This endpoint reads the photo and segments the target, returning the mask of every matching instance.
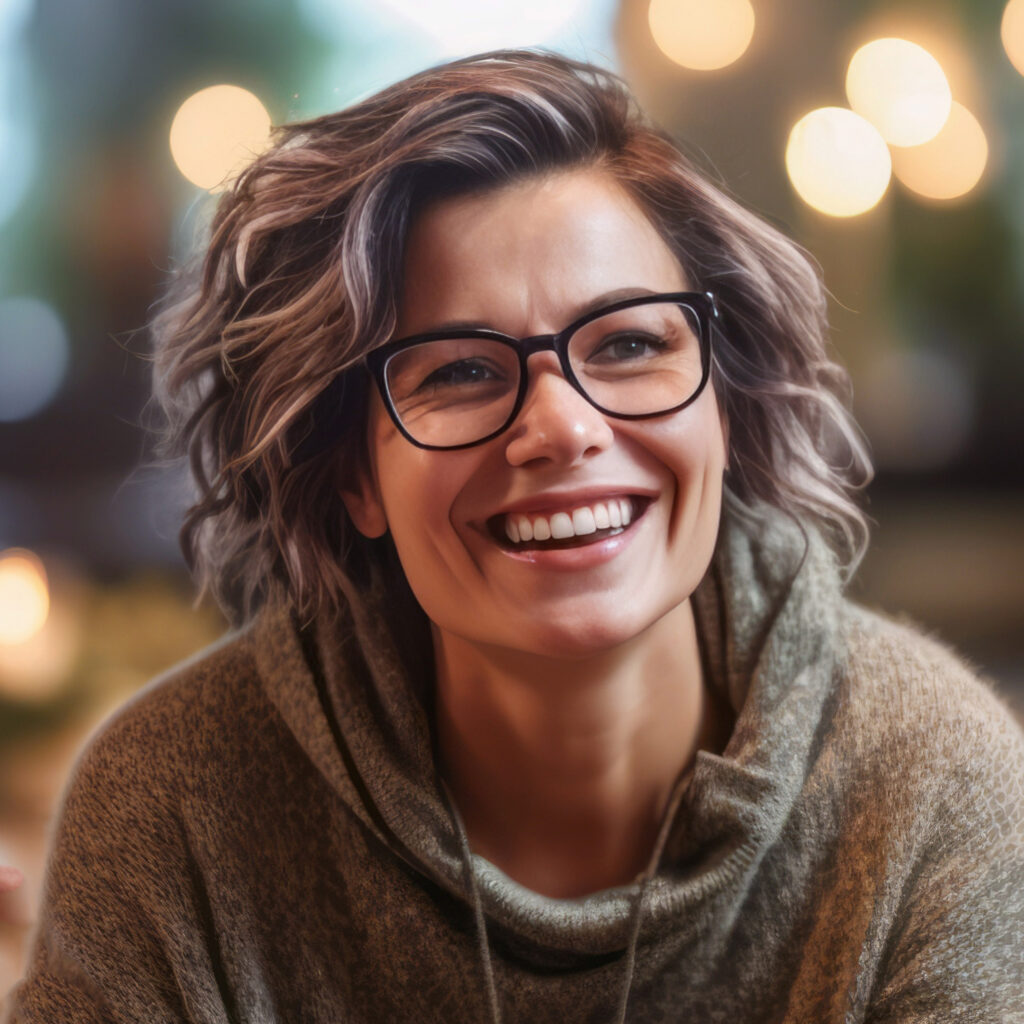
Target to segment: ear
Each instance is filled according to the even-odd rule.
[[[342,500],[353,523],[361,534],[370,539],[379,538],[387,532],[388,524],[376,481],[365,467],[359,469],[355,474],[355,486],[351,488],[342,488],[341,493]]]

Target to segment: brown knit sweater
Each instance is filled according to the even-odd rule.
[[[625,1006],[625,1020],[640,1022],[1024,1022],[1024,736],[1002,703],[949,652],[915,632],[857,608],[842,597],[834,564],[822,540],[776,518],[747,523],[732,504],[710,573],[694,599],[709,674],[738,714],[734,732],[722,756],[703,751],[679,784],[650,881],[560,901],[528,891],[477,855],[468,856],[435,774],[428,703],[395,647],[383,615],[359,629],[325,621],[301,633],[285,610],[267,610],[254,625],[149,686],[93,739],[76,767],[53,840],[42,911],[27,976],[9,998],[9,1022],[125,1022],[215,1024],[434,1022],[608,1022]]]

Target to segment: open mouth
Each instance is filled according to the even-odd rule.
[[[602,500],[551,513],[509,513],[496,515],[487,520],[488,531],[499,544],[507,549],[517,551],[566,549],[595,543],[624,532],[644,514],[652,499],[646,496],[627,495]]]

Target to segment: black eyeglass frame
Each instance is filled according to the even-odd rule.
[[[500,435],[512,425],[521,410],[529,385],[527,361],[530,356],[540,351],[555,351],[565,379],[590,404],[604,415],[623,420],[643,420],[675,413],[694,402],[703,391],[710,376],[711,358],[711,326],[721,318],[714,293],[708,292],[678,292],[647,295],[622,300],[585,314],[558,333],[517,338],[489,329],[426,332],[391,341],[366,354],[362,361],[375,382],[384,404],[397,429],[414,446],[427,450],[459,450],[485,443]],[[701,379],[693,394],[676,406],[650,413],[618,413],[599,405],[583,388],[572,369],[568,354],[569,341],[576,332],[587,324],[606,315],[633,307],[671,302],[692,309],[697,315],[702,368]],[[517,353],[520,373],[517,393],[509,415],[499,428],[476,440],[455,445],[428,444],[417,440],[404,426],[388,390],[386,372],[390,359],[403,350],[429,342],[455,339],[478,339],[498,342],[511,348]]]

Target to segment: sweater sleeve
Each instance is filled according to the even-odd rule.
[[[929,820],[924,839],[903,886],[903,896],[865,1020],[868,1024],[951,1023],[1004,1024],[1024,1022],[1024,735],[1006,708],[982,685],[975,682],[978,703],[958,710],[957,720],[942,723],[949,742],[942,742],[943,760],[934,766],[933,796],[925,801]]]
[[[147,1024],[221,1024],[231,1019],[218,978],[216,945],[201,876],[190,855],[187,829],[179,810],[181,797],[167,781],[174,776],[161,761],[158,723],[128,714],[92,742],[79,761],[67,789],[52,840],[40,914],[25,978],[12,990],[7,1007],[7,1024],[124,1024],[143,1021]]]

